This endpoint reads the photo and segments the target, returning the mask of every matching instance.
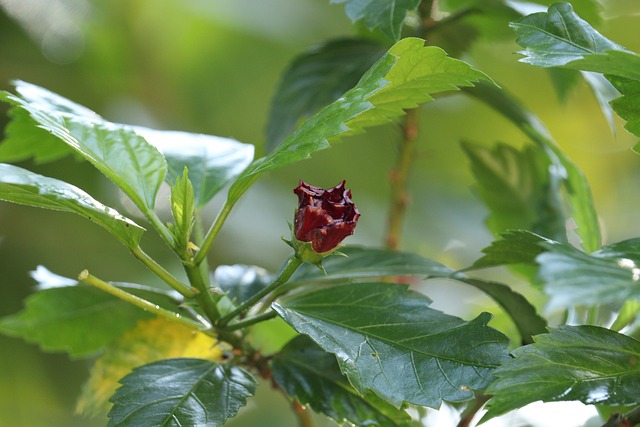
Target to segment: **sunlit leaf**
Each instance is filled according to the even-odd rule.
[[[182,177],[176,177],[175,181],[171,183],[171,208],[174,220],[175,221],[168,226],[175,239],[176,247],[177,251],[186,251],[190,240],[195,220],[195,202],[193,186],[188,176],[188,171],[185,166]]]
[[[344,3],[347,16],[353,21],[357,21],[362,20],[369,29],[379,28],[387,37],[394,41],[400,39],[402,25],[408,11],[416,9],[420,3],[420,0],[331,0],[331,3]]]
[[[87,415],[98,415],[107,412],[110,408],[109,399],[119,386],[119,380],[130,373],[133,368],[151,363],[163,359],[185,357],[191,357],[215,361],[220,360],[223,351],[218,347],[216,338],[204,334],[179,323],[160,318],[138,321],[135,327],[127,331],[120,337],[108,344],[90,369],[89,377],[83,388],[76,406],[76,412]]]
[[[550,240],[525,230],[510,230],[501,234],[499,239],[493,242],[489,246],[481,250],[485,255],[474,262],[470,269],[484,268],[515,264],[526,264],[533,265],[537,256],[547,250],[542,244],[546,242],[553,243]]]
[[[297,336],[272,358],[272,370],[274,382],[291,397],[296,399],[304,405],[308,405],[316,411],[329,416],[341,425],[346,422],[356,426],[372,426],[389,427],[408,426],[411,420],[408,414],[370,393],[363,397],[355,391],[341,373],[335,356],[324,351],[306,336]]]
[[[623,119],[627,121],[624,128],[638,137],[640,137],[640,80],[634,80],[610,75],[606,77],[622,95],[622,96],[615,99],[610,103],[615,112]],[[638,145],[633,149],[638,153]]]
[[[563,326],[549,333],[535,337],[536,343],[516,349],[513,354],[515,358],[507,361],[493,373],[497,378],[486,391],[494,396],[489,403],[489,410],[483,421],[539,400],[546,402],[577,400],[587,404],[626,405],[640,403],[640,342],[630,337],[602,328],[591,326]]]
[[[425,47],[424,40],[415,38],[405,38],[398,42],[377,62],[368,70],[355,87],[344,94],[341,98],[324,108],[304,123],[269,155],[254,162],[244,171],[230,189],[228,203],[233,204],[262,173],[309,158],[312,153],[330,147],[329,141],[334,142],[345,136],[362,132],[364,128],[384,124],[403,114],[404,110],[432,100],[432,95],[440,92],[454,90],[464,86],[469,86],[480,80],[490,80],[486,75],[463,62],[446,56],[445,52],[435,46]]]
[[[80,189],[63,181],[39,175],[15,166],[6,164],[0,164],[0,200],[36,207],[75,213],[87,218],[106,229],[126,246],[132,248],[137,246],[139,242],[144,229],[136,224],[113,209],[102,204]]]
[[[191,426],[214,427],[222,425],[226,420],[236,415],[237,412],[255,392],[256,380],[251,374],[239,367],[231,365],[219,365],[209,360],[185,358],[163,360],[139,367],[121,380],[122,386],[111,399],[114,405],[109,414],[109,427],[145,426]]]
[[[312,292],[286,297],[273,305],[278,314],[299,332],[308,335],[324,350],[336,355],[341,370],[359,393],[363,394],[370,390],[397,406],[404,402],[438,408],[443,401],[463,401],[473,398],[473,390],[481,390],[491,382],[491,373],[507,356],[505,348],[508,340],[500,333],[487,325],[491,315],[484,313],[470,323],[429,308],[429,299],[403,285],[388,283],[357,283],[323,288]]]

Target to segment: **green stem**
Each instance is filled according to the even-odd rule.
[[[154,211],[145,212],[147,218],[151,223],[154,228],[169,248],[174,248],[174,239],[173,237],[165,225],[160,219]]]
[[[233,331],[241,329],[273,318],[277,316],[276,312],[272,310],[268,312],[243,320],[235,323],[226,325],[220,328],[226,331]]]
[[[193,298],[197,293],[191,288],[177,279],[150,257],[138,246],[131,249],[132,254],[167,284],[186,298]]]
[[[185,270],[191,284],[198,292],[194,297],[203,310],[208,319],[214,324],[220,317],[220,314],[213,296],[208,286],[205,282],[198,266],[194,265],[185,265]]]
[[[232,209],[234,204],[227,200],[225,204],[214,221],[211,227],[206,234],[202,243],[193,260],[194,265],[200,265],[205,260],[207,255],[221,228]]]
[[[166,319],[180,323],[194,329],[201,330],[206,329],[206,325],[189,318],[183,316],[177,313],[164,309],[157,305],[137,296],[131,294],[90,274],[87,270],[83,270],[78,277],[78,280],[82,282],[93,286],[118,298],[134,305],[146,311],[153,313]]]
[[[234,310],[220,319],[219,323],[223,328],[227,323],[240,314],[248,310],[263,298],[287,282],[296,270],[302,265],[303,261],[299,258],[293,255],[288,261],[278,277],[275,281],[252,296],[241,304]]]

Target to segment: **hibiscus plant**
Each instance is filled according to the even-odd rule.
[[[487,28],[474,18],[490,18],[513,30],[510,36],[522,46],[521,61],[534,66],[562,70],[616,92],[617,98],[601,107],[625,120],[628,132],[640,137],[640,56],[600,35],[579,13],[593,19],[596,1],[568,3],[501,1],[333,0],[344,5],[348,17],[363,24],[360,37],[327,42],[303,53],[291,64],[276,91],[264,156],[254,159],[254,147],[229,138],[116,124],[63,96],[24,81],[14,81],[15,90],[1,93],[0,99],[10,105],[10,120],[0,153],[0,200],[78,214],[104,228],[165,284],[164,288],[110,281],[84,270],[76,277],[62,277],[42,267],[32,274],[39,286],[21,312],[0,319],[0,332],[39,344],[44,351],[65,351],[73,357],[98,356],[78,403],[80,413],[107,417],[109,426],[219,426],[237,414],[263,380],[289,399],[302,427],[310,425],[309,409],[343,424],[362,426],[423,426],[423,408],[459,407],[461,427],[487,421],[533,402],[579,401],[600,408],[607,426],[640,425],[640,323],[640,241],[637,237],[603,246],[598,219],[584,174],[555,142],[537,117],[483,71],[446,53],[443,47],[461,57],[474,37],[451,40],[439,36],[471,26],[478,34]],[[455,269],[399,247],[419,109],[424,104],[457,93],[483,102],[519,128],[531,143],[519,149],[502,143],[490,148],[466,142],[462,144],[477,182],[476,191],[491,213],[487,223],[496,240],[467,268]],[[269,273],[254,265],[209,266],[209,255],[234,206],[263,174],[303,160],[349,136],[389,122],[400,122],[405,132],[392,182],[394,196],[385,248],[348,245],[359,219],[358,194],[346,188],[347,170],[334,188],[324,188],[292,176],[290,233],[282,239],[292,250],[279,272]],[[134,221],[72,184],[9,163],[23,160],[52,161],[71,154],[97,168],[136,206],[144,219]],[[488,295],[512,320],[515,332],[508,335],[491,326],[492,315],[485,312],[467,320],[430,308],[431,300],[409,284],[434,279],[452,280]],[[512,276],[546,293],[546,311],[571,313],[562,321],[552,321],[511,286],[478,271],[489,267],[506,267]],[[142,234],[155,233],[180,261],[183,271],[172,271],[142,250]],[[255,338],[259,325],[287,327],[292,338],[280,348],[265,350]],[[163,218],[155,205],[162,185],[170,189],[171,219]],[[224,189],[226,198],[214,219],[207,218],[202,208]],[[305,73],[322,69],[305,88]],[[306,102],[290,102],[295,95]]]

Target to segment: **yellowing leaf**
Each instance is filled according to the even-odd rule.
[[[159,318],[137,322],[137,326],[106,347],[104,352],[96,361],[91,369],[89,378],[84,386],[76,406],[76,412],[88,415],[96,415],[109,411],[109,399],[119,386],[119,380],[131,372],[133,368],[163,359],[185,357],[190,357],[218,361],[221,357],[222,353],[214,338],[201,332],[197,332],[183,325]]]

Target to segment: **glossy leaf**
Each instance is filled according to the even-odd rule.
[[[147,425],[160,426],[193,426],[212,427],[219,426],[237,413],[240,408],[245,405],[246,399],[254,394],[257,381],[251,374],[239,367],[230,365],[219,365],[208,360],[183,358],[158,361],[138,368],[121,380],[122,385],[111,399],[114,405],[109,414],[109,427],[121,427]]]
[[[585,251],[590,252],[600,249],[601,244],[601,235],[599,222],[594,206],[591,190],[584,174],[574,162],[568,158],[552,138],[546,128],[535,115],[522,106],[522,104],[505,91],[490,85],[480,83],[473,88],[466,88],[465,92],[477,98],[493,108],[513,123],[545,152],[551,162],[550,175],[550,183],[560,183],[570,209],[570,213],[577,227],[575,231]]]
[[[330,147],[329,142],[336,141],[342,137],[362,132],[363,128],[384,124],[403,114],[405,109],[413,107],[433,99],[431,95],[444,91],[455,90],[463,86],[469,86],[480,80],[490,80],[486,75],[463,62],[446,56],[445,52],[434,46],[424,47],[424,40],[415,38],[407,38],[398,42],[377,62],[364,75],[356,86],[336,101],[321,110],[310,119],[306,121],[291,135],[266,157],[254,161],[240,176],[230,189],[228,204],[233,205],[257,178],[262,173],[309,158],[312,153]]]
[[[240,303],[246,300],[261,290],[273,281],[272,275],[262,268],[255,266],[236,264],[238,265],[222,265],[217,267],[214,273],[214,278],[215,284],[223,290],[233,302]]]
[[[253,160],[254,152],[254,145],[241,143],[231,138],[224,138],[216,136],[175,131],[157,130],[135,126],[134,131],[159,150],[165,157],[168,167],[167,181],[170,182],[181,176],[185,167],[187,168],[194,188],[196,206],[200,208],[210,201],[226,184],[236,178]]]
[[[304,405],[308,405],[315,411],[325,414],[341,425],[348,423],[357,426],[375,426],[386,427],[409,426],[411,419],[407,413],[394,407],[371,393],[362,396],[352,388],[347,380],[341,373],[335,356],[324,351],[306,336],[298,336],[291,341],[278,353],[272,358],[272,372],[275,383],[290,396]]]
[[[388,283],[359,283],[322,288],[312,292],[287,297],[272,305],[278,314],[299,332],[308,335],[324,350],[336,355],[341,370],[359,393],[364,394],[370,390],[397,406],[404,402],[438,408],[443,401],[463,401],[473,398],[473,390],[481,390],[491,382],[491,373],[507,356],[505,348],[508,339],[487,325],[491,315],[484,313],[470,323],[429,308],[429,299],[419,293],[408,290],[406,286]]]
[[[490,214],[487,220],[487,227],[496,235],[511,229],[525,229],[558,241],[566,240],[565,218],[558,190],[558,185],[549,174],[550,160],[537,146],[527,146],[522,151],[505,144],[498,144],[490,149],[475,144],[465,143],[463,147],[471,162],[471,167],[476,179],[475,189],[489,210]]]
[[[489,409],[483,421],[539,400],[546,402],[578,400],[586,404],[625,405],[640,404],[640,342],[630,337],[602,328],[591,326],[564,326],[545,334],[537,336],[535,344],[518,348],[513,353],[515,358],[506,362],[494,372],[496,379],[487,390],[493,397],[489,403]]]
[[[296,57],[282,76],[272,103],[267,131],[267,148],[270,152],[291,133],[299,122],[311,116],[323,107],[338,99],[342,94],[356,85],[362,76],[386,50],[378,43],[367,39],[353,39],[346,38],[329,41],[313,47]]]
[[[606,247],[602,250],[589,255],[567,245],[554,245],[546,252],[538,256],[536,260],[540,265],[537,279],[544,283],[545,292],[550,295],[549,308],[566,307],[580,305],[592,306],[602,304],[612,304],[619,307],[628,299],[640,299],[640,251],[638,251],[638,238],[628,241],[619,243],[611,248]]]
[[[344,3],[347,16],[353,21],[357,21],[362,20],[369,30],[377,28],[394,42],[400,39],[402,26],[407,12],[416,9],[420,3],[420,0],[331,0],[331,3]]]
[[[152,315],[130,304],[89,286],[79,285],[47,289],[34,293],[26,299],[25,308],[19,313],[5,317],[0,320],[0,332],[36,343],[45,351],[64,351],[75,357],[87,356],[95,353],[107,344],[135,325],[138,320],[150,318]]]
[[[219,346],[216,338],[194,330],[182,324],[157,317],[152,319],[139,321],[135,326],[107,345],[91,367],[88,380],[84,385],[76,405],[76,412],[86,415],[103,415],[107,413],[111,406],[108,401],[119,386],[119,380],[130,373],[134,368],[160,360],[169,358],[188,357],[219,361],[222,356],[222,351]]]
[[[36,207],[75,213],[91,220],[104,228],[129,248],[137,247],[144,229],[129,219],[123,216],[113,209],[102,204],[80,189],[66,182],[36,174],[24,169],[9,164],[0,164],[0,200]]]
[[[40,127],[60,139],[76,152],[90,162],[121,189],[144,212],[148,214],[153,211],[157,192],[167,172],[166,163],[161,153],[128,127],[107,122],[91,111],[38,86],[19,81],[15,82],[18,95],[4,94],[4,100],[28,112]]]
[[[187,167],[185,167],[182,177],[177,177],[171,186],[171,208],[174,220],[175,221],[168,226],[173,235],[177,251],[186,251],[190,240],[195,221],[195,202],[193,185],[189,179]]]
[[[348,246],[338,250],[347,256],[333,256],[323,259],[323,265],[325,272],[310,264],[303,264],[290,279],[291,282],[318,281],[332,281],[344,279],[354,280],[388,276],[448,277],[454,272],[438,262],[410,253],[381,249],[352,246]]]

